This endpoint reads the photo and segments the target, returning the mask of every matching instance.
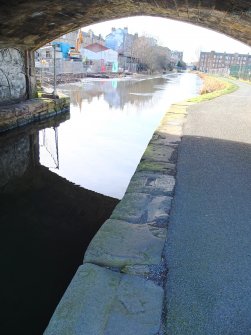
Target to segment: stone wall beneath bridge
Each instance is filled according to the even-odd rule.
[[[27,94],[26,71],[25,68],[25,53],[19,49],[15,48],[5,48],[0,50],[0,104],[8,103],[23,100],[26,98]]]
[[[34,52],[29,50],[25,50],[21,48],[1,48],[0,51],[0,105],[16,103],[28,99],[34,98],[37,96],[36,81],[35,69]]]

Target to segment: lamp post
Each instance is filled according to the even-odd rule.
[[[43,86],[44,74],[44,67],[46,63],[46,61],[47,60],[43,59],[41,61],[41,90]]]
[[[53,58],[53,79],[54,77],[53,82],[54,80],[53,85],[53,95],[55,99],[57,95],[56,90],[56,44],[53,44],[53,51],[54,49]]]

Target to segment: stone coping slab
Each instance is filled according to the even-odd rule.
[[[142,161],[146,160],[151,161],[157,162],[174,163],[176,162],[176,149],[170,146],[164,145],[154,144],[150,143],[146,149],[142,157]]]
[[[174,176],[176,173],[176,165],[172,163],[159,162],[144,160],[142,160],[137,167],[136,172],[148,172],[162,174],[170,175]]]
[[[175,147],[176,148],[180,144],[181,138],[180,136],[176,135],[171,135],[160,130],[156,130],[152,137],[151,141],[149,142],[152,144],[167,145],[171,147]]]
[[[122,200],[116,207],[111,215],[111,219],[121,220],[132,223],[141,224],[149,223],[160,224],[167,221],[171,205],[172,198],[168,196],[152,196],[148,194],[140,193],[126,193]]]
[[[137,193],[135,192],[149,194],[153,196],[159,195],[172,196],[173,194],[175,183],[175,178],[172,176],[153,173],[142,172],[138,172],[133,175],[133,176],[128,187],[126,192],[129,193]]]
[[[137,335],[154,335],[158,334],[160,328],[163,299],[164,294],[163,289],[152,282],[139,277],[116,272],[91,264],[85,264],[80,266],[54,313],[44,335]]]
[[[112,220],[110,219],[105,222],[96,234],[89,246],[85,254],[84,261],[86,263],[91,263],[108,267],[120,268],[129,265],[145,265],[160,264],[163,249],[166,236],[166,229],[152,226],[147,224],[131,224],[127,222],[116,220]]]

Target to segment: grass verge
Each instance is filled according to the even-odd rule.
[[[211,100],[222,95],[228,94],[233,92],[237,90],[238,89],[238,85],[225,79],[207,75],[199,73],[199,75],[203,81],[203,86],[201,90],[200,95],[196,97],[188,99],[187,101],[197,103],[205,101]]]

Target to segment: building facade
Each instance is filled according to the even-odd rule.
[[[97,43],[93,43],[80,49],[83,61],[88,71],[86,72],[118,72],[118,52],[114,50],[108,48],[101,44]]]
[[[241,67],[246,67],[251,65],[251,55],[247,54],[229,53],[221,53],[213,51],[209,52],[201,52],[200,54],[199,65],[199,70],[205,72],[209,72],[213,70],[220,69],[230,69],[232,65],[237,65]]]
[[[104,46],[105,45],[105,41],[102,37],[101,34],[97,35],[94,34],[92,30],[88,30],[88,32],[82,32],[83,38],[82,46],[85,47],[89,45],[97,43]]]
[[[105,46],[118,52],[118,57],[119,69],[125,71],[135,72],[137,68],[137,62],[134,56],[133,55],[133,48],[135,40],[138,39],[138,34],[129,34],[127,26],[123,28],[112,28],[111,33],[106,36],[105,41]]]

